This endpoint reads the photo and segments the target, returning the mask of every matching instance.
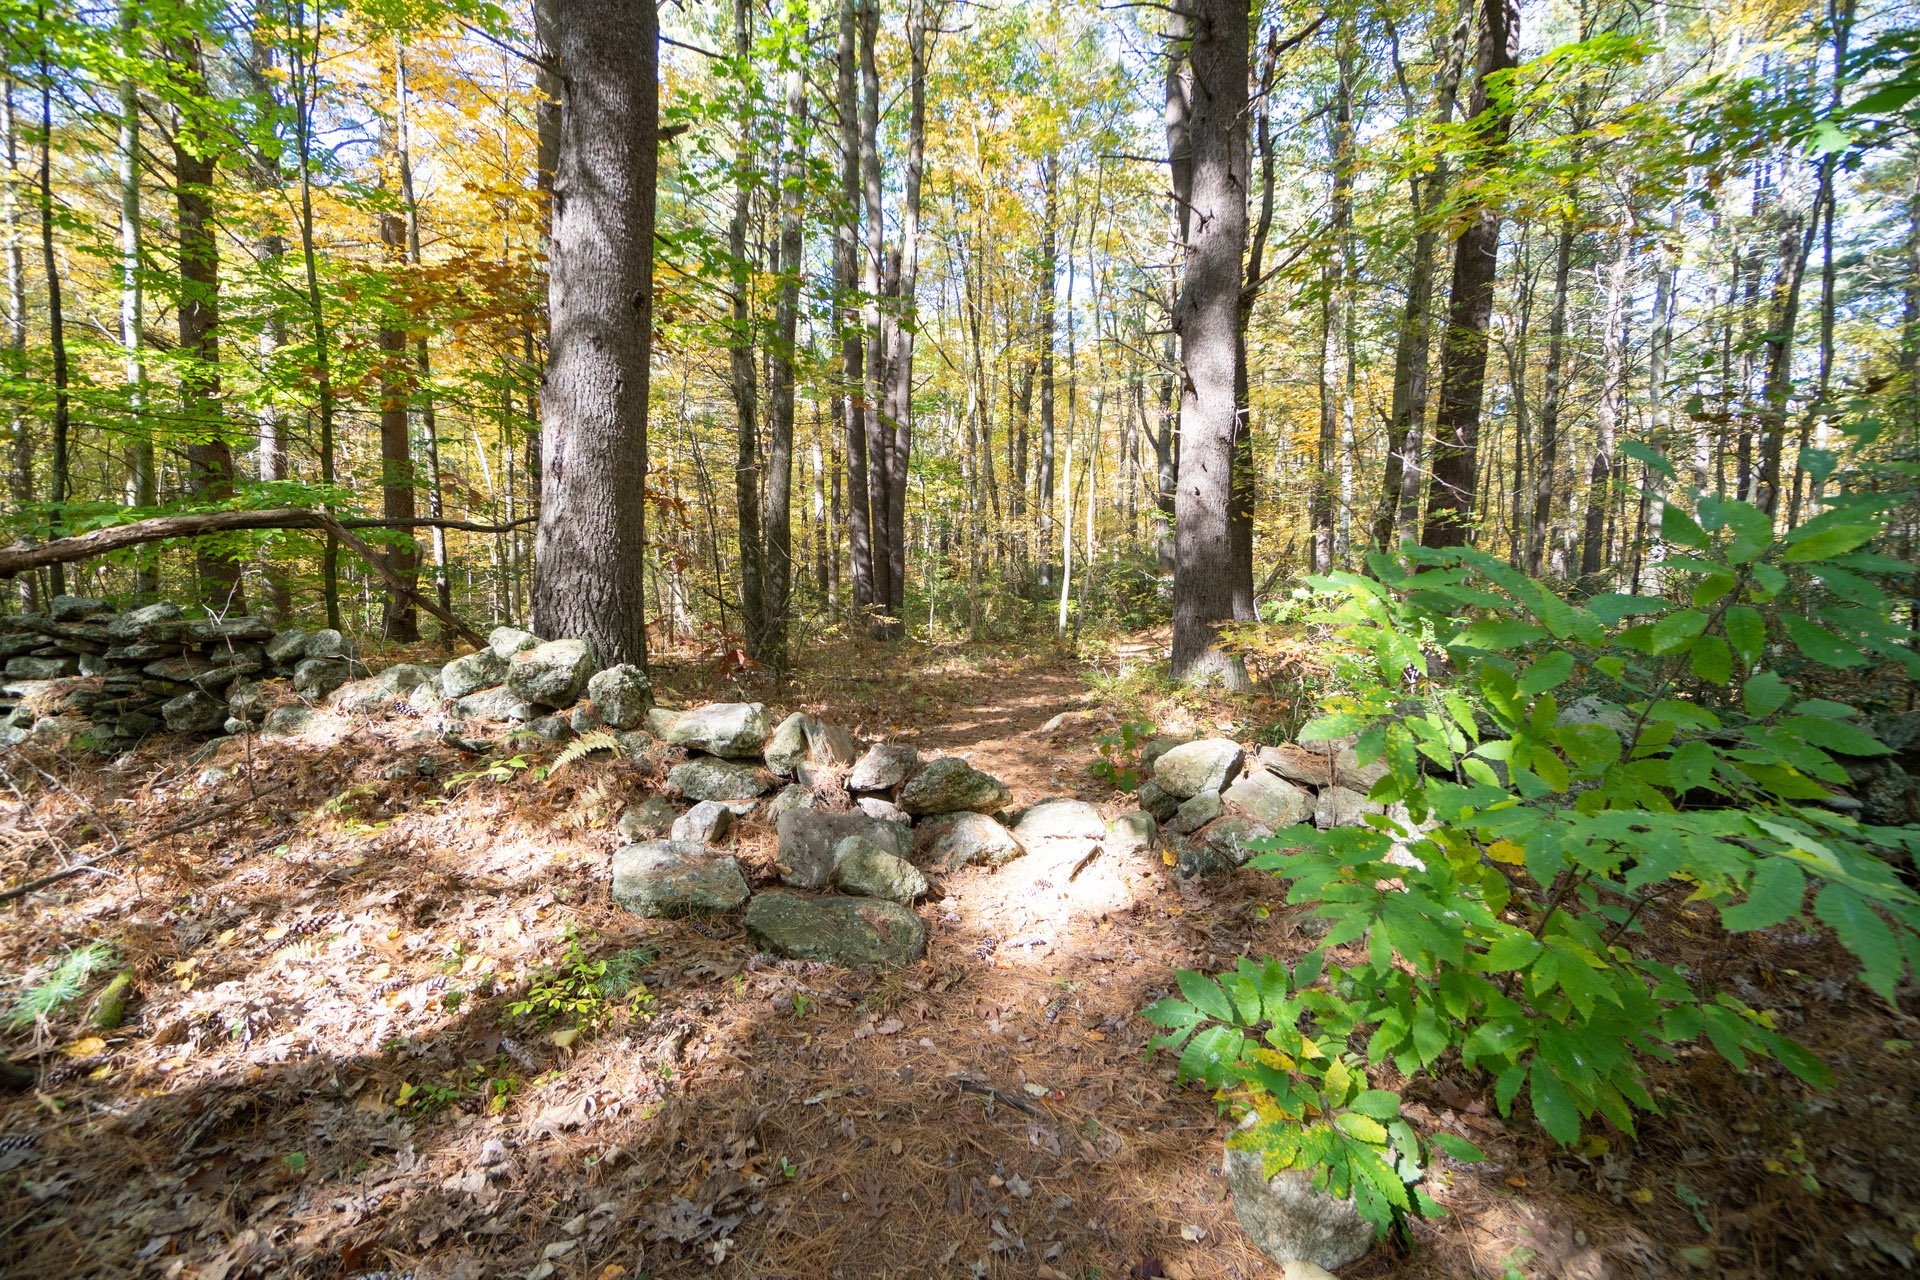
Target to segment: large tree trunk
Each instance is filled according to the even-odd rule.
[[[176,120],[173,139],[181,289],[178,307],[178,346],[182,355],[180,383],[182,415],[190,434],[187,450],[193,495],[202,503],[218,503],[234,496],[232,448],[224,433],[219,362],[219,263],[213,201],[216,162],[214,130],[194,118],[189,107]],[[202,604],[211,612],[244,612],[239,563],[229,555],[202,544],[196,546]],[[195,100],[206,93],[199,41],[190,37],[174,49],[183,85]]]
[[[876,47],[879,21],[879,0],[858,0],[859,76],[859,157],[866,218],[862,285],[866,298],[866,407],[867,495],[871,549],[872,601],[875,618],[889,613],[893,596],[891,535],[895,524],[891,508],[892,426],[885,414],[887,340],[883,301],[886,290],[886,252],[882,170],[878,146],[880,102]]]
[[[296,145],[299,178],[301,246],[313,350],[313,379],[319,429],[318,458],[321,483],[330,487],[336,482],[335,420],[336,398],[331,379],[331,336],[319,282],[312,189],[314,116],[319,94],[318,80],[323,29],[317,22],[309,42],[304,31],[299,33],[307,48],[293,58],[291,85],[294,97]],[[340,626],[337,538],[329,530],[324,541],[322,557],[322,592],[327,625],[337,630]]]
[[[1232,691],[1249,687],[1243,662],[1218,648],[1219,626],[1232,618],[1233,590],[1229,516],[1237,412],[1236,393],[1243,258],[1247,245],[1249,12],[1240,0],[1180,0],[1190,31],[1189,58],[1192,70],[1191,189],[1184,276],[1173,322],[1181,342],[1184,379],[1176,518],[1172,671],[1176,678],[1203,683],[1217,678]]]
[[[787,144],[781,168],[790,180],[776,185],[781,189],[779,233],[777,248],[779,284],[771,378],[769,418],[770,434],[764,492],[766,543],[763,598],[766,624],[762,660],[779,673],[786,669],[789,616],[793,581],[792,546],[792,483],[795,423],[796,342],[803,249],[803,205],[799,181],[807,162],[805,140],[808,127],[803,77],[797,63],[785,75]]]
[[[129,75],[119,85],[120,110],[117,155],[120,215],[120,336],[128,395],[129,435],[125,497],[131,506],[152,507],[158,500],[154,442],[148,413],[144,349],[144,309],[141,193],[140,110],[137,82]],[[145,551],[135,558],[135,598],[143,603],[155,600],[159,592],[158,560]],[[120,17],[121,52],[133,63],[141,56],[143,42],[139,30],[139,6],[123,2]]]
[[[859,280],[859,233],[862,192],[860,150],[858,56],[861,0],[840,0],[837,64],[837,92],[839,127],[841,217],[834,230],[835,328],[841,343],[840,385],[835,407],[836,426],[843,432],[847,443],[846,466],[850,568],[855,610],[864,612],[874,604],[873,551],[868,484],[867,405],[864,387],[864,353],[859,324],[860,310],[854,296]]]
[[[1433,547],[1460,546],[1470,541],[1473,531],[1478,441],[1488,347],[1487,333],[1494,299],[1501,217],[1496,206],[1484,202],[1469,211],[1468,222],[1456,241],[1447,323],[1441,346],[1441,389],[1433,439],[1424,543]],[[1488,78],[1516,66],[1519,35],[1518,0],[1482,0],[1476,70],[1469,116],[1473,177],[1490,173],[1501,165],[1512,123],[1511,98],[1489,94]]]
[[[62,292],[54,239],[54,206],[50,167],[52,138],[51,71],[42,55],[41,140],[39,176],[41,240],[47,297],[54,398],[51,434],[48,525],[57,527],[63,516],[61,507],[70,495],[70,422],[69,367],[65,335]],[[65,592],[64,567],[55,564],[51,572],[50,589],[55,596]],[[188,234],[183,215],[181,236],[184,247]]]
[[[733,0],[733,53],[737,68],[733,206],[728,232],[728,260],[730,265],[729,380],[735,410],[736,444],[734,471],[743,631],[747,652],[757,661],[765,662],[766,614],[763,602],[763,578],[758,447],[758,405],[751,298],[754,264],[747,247],[753,183],[753,161],[758,147],[752,85],[750,10],[747,0]]]
[[[1054,515],[1056,436],[1055,336],[1057,321],[1056,278],[1057,268],[1058,175],[1056,158],[1049,154],[1040,159],[1043,201],[1039,290],[1040,309],[1037,344],[1040,427],[1036,506],[1041,519],[1040,546],[1051,546]],[[1051,578],[1045,553],[1041,558],[1041,587],[1051,587]]]
[[[380,354],[380,438],[382,511],[388,519],[407,520],[415,514],[415,475],[410,436],[410,364],[405,317],[389,303],[376,338]],[[388,591],[382,603],[382,635],[389,641],[411,644],[419,639],[417,611],[412,594],[417,581],[419,556],[412,542],[397,542],[383,553],[388,575],[406,584],[406,592]],[[380,213],[378,229],[384,264],[391,273],[404,269],[407,257],[406,218],[401,210],[387,209]],[[399,37],[394,36],[394,115],[387,143],[387,165],[398,183],[400,114]]]
[[[653,0],[555,0],[556,42],[564,70],[559,154],[556,165],[549,293],[550,355],[541,396],[549,420],[543,435],[543,486],[535,569],[533,624],[540,635],[585,638],[603,663],[646,663],[645,534],[646,445],[653,308],[653,237],[658,132],[657,15]]]

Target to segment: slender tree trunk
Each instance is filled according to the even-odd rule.
[[[0,79],[0,134],[4,140],[7,169],[0,199],[3,203],[7,300],[6,369],[10,381],[17,387],[25,385],[27,332],[24,257],[20,192],[26,184],[19,149],[18,123],[14,108],[15,83],[10,75]],[[34,501],[34,450],[24,396],[10,396],[8,438],[8,495],[13,512],[20,513]],[[35,605],[37,580],[33,574],[21,574],[16,580],[16,592],[23,609],[31,610]]]
[[[1191,185],[1184,277],[1173,320],[1181,342],[1184,384],[1175,533],[1176,545],[1172,669],[1176,678],[1199,682],[1218,680],[1235,692],[1249,687],[1243,662],[1218,648],[1219,627],[1233,616],[1233,580],[1228,514],[1237,413],[1236,387],[1243,258],[1247,245],[1249,12],[1238,0],[1179,0],[1191,33],[1187,54],[1192,68]]]
[[[1594,587],[1605,559],[1607,540],[1602,523],[1611,505],[1614,468],[1613,453],[1625,399],[1625,315],[1629,266],[1633,234],[1630,225],[1620,230],[1616,252],[1607,274],[1606,300],[1603,321],[1603,382],[1596,422],[1596,446],[1592,465],[1581,558],[1581,578]]]
[[[763,606],[766,620],[763,660],[777,672],[785,673],[793,577],[792,534],[792,482],[795,428],[796,347],[803,257],[804,210],[800,182],[807,164],[808,119],[803,76],[796,61],[785,77],[786,128],[790,131],[781,170],[791,177],[781,185],[778,249],[778,292],[770,396],[770,437],[764,494],[767,547],[764,568]]]
[[[653,286],[653,241],[658,129],[658,20],[653,0],[554,0],[556,40],[564,72],[549,281],[550,355],[541,398],[550,418],[542,436],[543,466],[533,605],[534,629],[543,636],[586,639],[602,663],[646,664],[645,493]]]
[[[736,443],[734,478],[738,534],[741,605],[746,652],[764,664],[767,617],[763,601],[763,546],[760,525],[760,466],[758,458],[758,405],[751,298],[754,267],[748,246],[754,160],[758,149],[749,7],[747,0],[733,0],[733,48],[738,106],[735,118],[734,191],[728,234],[731,315],[728,330],[731,391],[735,409]]]
[[[336,483],[335,428],[336,399],[331,377],[330,336],[318,275],[312,190],[313,117],[318,98],[318,76],[323,28],[317,21],[309,34],[302,26],[292,68],[299,184],[301,245],[313,348],[313,380],[319,430],[318,451],[321,483],[330,488]],[[328,626],[338,630],[340,622],[337,538],[329,531],[323,544],[322,567],[323,602]],[[295,7],[296,18],[303,18],[304,8]]]
[[[51,70],[43,54],[40,70],[42,75],[39,180],[41,243],[48,304],[49,343],[51,351],[54,400],[51,427],[48,528],[49,536],[61,536],[62,505],[70,495],[70,420],[69,367],[65,333],[62,291],[54,238],[54,207],[51,179],[52,116]],[[50,568],[50,590],[55,596],[65,593],[65,567],[57,563]]]
[[[384,516],[396,520],[411,519],[415,513],[415,479],[409,414],[411,361],[406,329],[409,318],[389,303],[376,337],[379,351],[381,486]],[[386,640],[406,644],[419,640],[417,608],[412,593],[417,582],[418,554],[410,538],[382,550],[386,579],[403,583],[407,591],[388,590],[382,598],[382,635]],[[401,191],[400,209],[383,209],[377,220],[385,268],[390,272],[403,271],[408,257],[405,192]],[[400,37],[395,34],[392,66],[394,113],[387,139],[381,182],[399,181],[401,104]]]
[[[126,497],[129,504],[147,509],[158,503],[154,445],[148,413],[143,332],[144,323],[143,236],[140,194],[140,106],[136,81],[130,76],[120,82],[120,111],[117,156],[120,209],[120,336],[128,398],[129,432]],[[153,602],[159,595],[158,557],[151,548],[142,548],[134,560],[134,593],[138,602]],[[142,47],[137,4],[124,2],[120,13],[121,52],[132,61],[139,59]]]
[[[1472,539],[1480,420],[1488,346],[1487,333],[1494,297],[1501,218],[1498,208],[1485,202],[1470,210],[1470,219],[1456,241],[1447,325],[1441,344],[1441,391],[1434,433],[1424,542],[1433,547],[1460,546]],[[1489,93],[1488,79],[1516,66],[1519,37],[1519,14],[1516,0],[1482,0],[1479,38],[1469,118],[1472,134],[1471,162],[1476,176],[1496,171],[1502,163],[1512,122],[1511,98]]]
[[[1057,321],[1056,279],[1057,269],[1058,181],[1057,160],[1051,154],[1041,157],[1040,168],[1044,204],[1041,231],[1041,251],[1039,288],[1040,308],[1039,332],[1037,340],[1040,426],[1036,505],[1041,519],[1041,546],[1050,545],[1054,518],[1056,435],[1055,337]],[[1041,568],[1041,586],[1051,586],[1051,577],[1043,556]]]
[[[907,541],[906,502],[913,433],[912,394],[917,313],[915,303],[919,263],[919,229],[925,161],[926,86],[931,0],[912,0],[908,13],[909,99],[906,160],[900,218],[902,234],[893,283],[886,385],[887,417],[892,421],[887,473],[889,495],[890,613],[897,620],[903,615]],[[892,630],[899,635],[903,626],[896,620]]]
[[[427,495],[429,514],[435,521],[444,519],[444,496],[437,414],[432,385],[432,359],[425,325],[416,330],[413,346],[415,376],[414,395],[421,424],[421,443],[427,466]],[[396,50],[396,112],[399,148],[399,176],[406,228],[407,260],[417,270],[424,265],[420,228],[420,211],[413,178],[406,61],[403,48]],[[451,611],[451,589],[445,528],[435,524],[430,533],[436,599],[443,611]],[[441,645],[449,645],[453,637],[443,623],[438,629]]]
[[[1538,423],[1538,452],[1535,460],[1532,523],[1526,539],[1525,571],[1534,576],[1541,574],[1549,532],[1553,525],[1555,491],[1559,481],[1560,418],[1564,391],[1564,368],[1567,308],[1575,231],[1571,223],[1563,224],[1555,239],[1553,263],[1553,289],[1549,312],[1548,341],[1543,394]]]
[[[876,618],[888,615],[893,597],[891,533],[895,525],[890,503],[893,430],[885,415],[887,339],[885,305],[887,259],[881,162],[878,147],[880,100],[876,48],[879,20],[879,0],[859,0],[859,157],[865,208],[865,256],[863,262],[863,291],[866,296],[866,423],[868,530],[871,543],[872,602]]]
[[[839,218],[835,230],[835,271],[836,329],[841,341],[840,384],[835,417],[847,443],[847,508],[853,600],[856,611],[866,611],[874,604],[873,549],[869,499],[864,347],[860,330],[861,309],[856,298],[859,282],[860,227],[863,192],[860,153],[859,37],[862,0],[840,0],[837,69],[837,98],[841,168]]]

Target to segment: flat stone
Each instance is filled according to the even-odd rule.
[[[1056,798],[1041,801],[1024,810],[1011,832],[1021,845],[1030,850],[1043,843],[1070,842],[1089,845],[1104,842],[1108,826],[1096,807],[1086,802],[1068,798]]]
[[[564,710],[577,702],[598,666],[592,646],[582,639],[561,639],[547,642],[514,654],[509,664],[507,686],[514,695],[535,705]]]
[[[1313,814],[1315,802],[1311,794],[1292,782],[1261,769],[1255,769],[1232,784],[1222,796],[1226,804],[1243,812],[1263,824],[1276,829],[1307,821]]]
[[[608,725],[621,730],[634,729],[646,724],[653,697],[653,690],[649,679],[642,669],[631,664],[615,664],[594,674],[587,682],[586,692],[595,709]]]
[[[1374,1230],[1352,1202],[1314,1189],[1310,1172],[1294,1169],[1281,1170],[1269,1178],[1264,1175],[1264,1162],[1260,1151],[1239,1146],[1229,1139],[1223,1164],[1238,1219],[1251,1241],[1280,1266],[1302,1260],[1332,1272],[1357,1262],[1373,1248]]]
[[[664,796],[656,795],[643,801],[626,806],[619,815],[616,825],[619,832],[630,840],[637,841],[665,836],[676,820],[677,810],[671,800]]]
[[[833,880],[842,890],[855,895],[884,899],[905,905],[928,892],[927,879],[909,862],[880,847],[876,842],[864,835],[853,835],[839,842],[834,851]]]
[[[1182,802],[1171,819],[1164,826],[1172,834],[1187,834],[1195,831],[1218,818],[1224,813],[1224,804],[1219,792],[1203,791]]]
[[[709,757],[694,757],[675,766],[668,774],[668,783],[690,800],[745,800],[757,797],[772,789],[774,779],[765,770],[752,763]]]
[[[675,710],[656,706],[651,706],[646,711],[646,729],[663,739],[667,737],[683,713]]]
[[[388,668],[370,677],[351,682],[335,692],[333,702],[335,709],[352,714],[363,714],[390,708],[397,702],[404,701],[413,690],[433,680],[438,671],[430,666],[402,663]]]
[[[1204,792],[1219,792],[1240,769],[1245,754],[1239,744],[1227,739],[1214,738],[1182,744],[1166,751],[1155,760],[1153,766],[1154,781],[1169,794],[1185,799]]]
[[[964,810],[992,813],[1004,807],[1011,799],[1011,792],[1003,783],[957,757],[946,757],[929,762],[902,787],[898,799],[899,806],[914,815],[940,814]]]
[[[732,855],[711,851],[699,844],[669,840],[628,845],[615,853],[612,860],[612,894],[615,902],[627,910],[644,917],[673,917],[729,911],[746,901],[750,891]]]
[[[876,819],[908,825],[912,822],[911,815],[894,803],[879,796],[860,796],[855,801],[856,807],[863,813]]]
[[[471,654],[454,659],[445,664],[440,674],[441,692],[445,698],[457,700],[480,690],[501,684],[507,675],[508,665],[507,660],[494,653],[490,648],[483,648]]]
[[[55,595],[49,603],[49,614],[54,622],[77,622],[111,612],[112,605],[106,600],[68,595]]]
[[[273,634],[264,646],[268,660],[275,666],[288,666],[305,656],[310,632],[304,628],[290,627]]]
[[[725,839],[731,828],[734,817],[732,809],[719,801],[707,800],[698,803],[674,821],[671,828],[671,837],[674,841],[705,845],[719,844]]]
[[[834,868],[834,850],[844,839],[856,835],[865,837],[899,858],[909,857],[912,847],[910,834],[898,824],[877,820],[859,812],[832,813],[814,808],[794,808],[780,814],[775,822],[778,837],[777,870],[782,883],[813,890],[828,885]]]
[[[354,665],[338,657],[309,657],[301,660],[295,667],[291,678],[294,690],[304,696],[317,698],[326,696],[347,682],[354,674]]]
[[[71,677],[78,673],[78,662],[72,658],[60,658],[20,656],[8,660],[5,667],[6,677],[29,680],[52,680]]]
[[[941,871],[951,871],[970,864],[999,865],[1020,856],[1025,850],[1019,839],[992,816],[964,811],[928,818],[914,829],[914,849],[916,858]]]
[[[172,732],[197,736],[220,732],[229,714],[224,702],[197,690],[169,700],[161,708],[162,717],[168,729]]]
[[[900,967],[915,962],[926,954],[927,925],[907,908],[884,899],[845,897],[812,898],[780,891],[757,894],[750,903],[744,920],[751,939],[765,950],[791,958],[837,964]]]
[[[663,736],[669,744],[704,751],[716,756],[740,759],[759,757],[772,727],[771,719],[764,705],[757,703],[722,703],[702,706],[682,713]]]
[[[859,758],[846,780],[847,790],[871,792],[888,790],[903,783],[920,762],[917,750],[912,745],[881,743],[871,747]]]
[[[769,803],[769,813],[776,821],[783,814],[793,809],[814,807],[817,803],[814,792],[809,788],[796,782],[782,787]]]

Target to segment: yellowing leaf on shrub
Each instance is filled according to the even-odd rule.
[[[1511,865],[1522,865],[1524,861],[1524,850],[1518,845],[1508,840],[1499,840],[1488,846],[1485,854],[1495,862]]]

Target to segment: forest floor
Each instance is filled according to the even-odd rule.
[[[661,781],[632,762],[591,755],[548,778],[445,744],[408,719],[327,718],[303,741],[226,745],[212,761],[159,745],[108,768],[87,757],[10,756],[0,876],[11,885],[54,866],[45,851],[187,828],[14,904],[0,936],[0,972],[20,975],[65,948],[110,941],[140,992],[120,1030],[88,1033],[77,1006],[43,1027],[0,1032],[0,1051],[41,1071],[35,1089],[0,1095],[0,1273],[23,1276],[306,1277],[899,1277],[1246,1278],[1279,1274],[1240,1231],[1219,1168],[1225,1125],[1206,1094],[1177,1084],[1136,1011],[1170,989],[1173,968],[1224,969],[1241,953],[1297,955],[1311,945],[1278,882],[1253,871],[1195,886],[1157,863],[1107,867],[1059,886],[1016,861],[950,875],[920,910],[933,929],[927,961],[886,976],[758,956],[736,918],[646,922],[613,907],[606,887],[617,812]],[[1839,1081],[1823,1095],[1765,1068],[1742,1077],[1705,1052],[1656,1073],[1664,1114],[1646,1118],[1637,1142],[1616,1134],[1558,1153],[1526,1119],[1500,1120],[1485,1082],[1464,1077],[1405,1086],[1413,1117],[1472,1137],[1491,1159],[1438,1171],[1433,1192],[1450,1213],[1375,1251],[1350,1278],[1902,1275],[1920,1243],[1920,1150],[1910,1137],[1920,1100],[1920,1022],[1877,1005],[1814,935],[1748,935],[1732,945],[1674,916],[1677,949],[1822,1048]],[[1118,813],[1127,799],[1089,773],[1102,731],[1145,714],[1167,731],[1253,731],[1294,711],[1274,703],[1180,701],[1043,649],[846,647],[823,651],[778,702],[925,748],[965,755],[1012,786],[1017,804],[1071,794]],[[600,1033],[568,1037],[508,1011],[540,970],[562,965],[570,946],[588,960],[638,958],[651,1004],[614,1010]],[[691,666],[665,667],[663,702],[766,695]],[[772,881],[773,831],[757,819],[740,828],[735,848],[754,883]]]

